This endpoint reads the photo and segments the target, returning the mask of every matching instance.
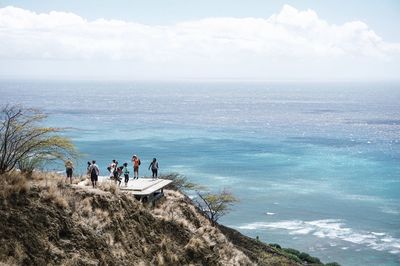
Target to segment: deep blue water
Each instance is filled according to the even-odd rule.
[[[390,83],[271,83],[139,82],[133,83],[109,82],[0,81],[1,105],[8,103],[40,108],[50,115],[47,124],[68,128],[66,133],[85,155],[78,166],[82,172],[88,159],[97,159],[104,174],[110,160],[128,161],[132,154],[138,154],[143,162],[141,175],[150,175],[146,168],[153,157],[158,157],[162,173],[178,172],[187,176],[193,181],[205,185],[214,191],[229,189],[241,200],[221,222],[253,237],[258,236],[264,241],[302,250],[320,258],[325,262],[336,261],[344,265],[400,265],[400,84]]]

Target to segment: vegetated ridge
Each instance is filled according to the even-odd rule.
[[[304,253],[265,244],[257,240],[247,237],[232,229],[221,225],[213,226],[210,222],[183,193],[173,190],[165,190],[166,197],[155,208],[145,207],[128,193],[120,191],[115,185],[107,182],[101,184],[97,190],[89,186],[67,185],[63,177],[50,173],[36,173],[28,180],[19,173],[9,173],[1,175],[0,184],[0,265],[214,265],[323,265],[319,260]]]

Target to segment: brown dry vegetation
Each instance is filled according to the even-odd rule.
[[[242,243],[239,237],[232,237],[232,233],[226,235],[217,227],[213,227],[207,218],[200,214],[188,198],[179,192],[167,190],[165,199],[154,209],[144,207],[130,195],[119,191],[117,187],[109,183],[100,184],[98,189],[94,189],[89,186],[69,185],[63,177],[49,173],[34,173],[31,180],[21,177],[19,173],[12,173],[6,176],[1,176],[0,195],[0,264],[11,265],[256,265],[299,265],[273,248],[261,248],[259,253],[252,251],[248,247],[241,247]],[[252,246],[257,241],[247,238],[246,245]]]
[[[260,242],[242,235],[237,231],[229,228],[217,226],[213,226],[210,220],[204,215],[200,213],[192,202],[188,197],[177,191],[171,190],[165,190],[166,199],[150,212],[156,217],[168,221],[172,221],[182,225],[190,231],[191,235],[189,242],[184,247],[187,253],[194,258],[197,256],[207,257],[207,254],[214,254],[206,261],[202,261],[203,265],[217,264],[230,265],[300,265],[287,257],[278,250]]]

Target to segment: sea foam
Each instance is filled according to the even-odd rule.
[[[386,251],[392,254],[400,254],[400,239],[395,238],[384,232],[379,232],[357,231],[345,226],[344,220],[336,219],[324,219],[322,220],[305,221],[299,220],[286,220],[274,222],[255,222],[236,227],[239,229],[250,230],[287,230],[292,235],[311,235],[320,238],[327,238],[333,240],[339,240],[373,249],[379,251]],[[348,248],[342,245],[341,249]]]

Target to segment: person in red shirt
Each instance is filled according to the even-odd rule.
[[[133,155],[132,160],[134,172],[134,178],[132,179],[138,179],[139,177],[139,167],[141,163],[141,162],[138,156],[137,155]]]

